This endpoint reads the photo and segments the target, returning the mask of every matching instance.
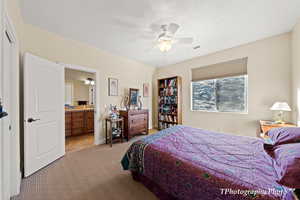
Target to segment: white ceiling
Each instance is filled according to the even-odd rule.
[[[68,38],[78,40],[112,53],[131,58],[155,66],[163,66],[175,63],[198,56],[229,48],[267,37],[290,31],[300,17],[300,0],[294,0],[126,0],[22,0],[22,12],[26,22]],[[157,33],[154,28],[156,24],[161,24],[173,22],[181,25],[176,36],[193,36],[195,40],[192,45],[176,45],[167,53],[163,53],[153,47]],[[193,50],[192,46],[200,45],[201,49]]]

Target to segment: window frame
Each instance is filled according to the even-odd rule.
[[[190,81],[190,110],[193,112],[197,112],[214,113],[218,113],[235,114],[248,114],[249,96],[249,87],[248,74],[243,74],[245,75],[232,76],[228,76],[220,78],[216,78],[201,80],[202,81],[214,80],[226,78],[231,78],[243,76],[245,77],[245,83],[246,91],[245,89],[246,96],[245,111],[240,111],[236,112],[228,111],[229,112],[223,111],[219,111],[199,110],[194,110],[193,107],[193,82],[201,82],[199,81]]]

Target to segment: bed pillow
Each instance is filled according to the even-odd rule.
[[[275,164],[274,166],[278,176],[278,178],[277,182],[282,185],[292,188],[300,188],[300,143],[293,143],[291,144],[285,144],[276,146],[273,151],[274,151],[274,158]]]
[[[279,128],[274,128],[268,131],[267,134],[269,137],[269,138],[264,140],[264,148],[267,153],[272,157],[274,157],[274,154],[273,149],[278,145],[292,143],[300,143],[300,128],[296,127],[283,127]]]
[[[270,139],[273,144],[273,145],[277,145],[291,143],[300,143],[300,128],[296,127],[283,127],[281,128],[274,128],[268,131],[267,134],[270,138]]]

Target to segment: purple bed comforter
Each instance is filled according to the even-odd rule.
[[[162,199],[167,199],[159,196],[159,194],[168,194],[168,199],[193,200],[191,199],[212,200],[238,200],[243,199],[276,200],[290,200],[294,199],[292,190],[279,184],[276,182],[277,176],[273,166],[273,161],[269,155],[264,152],[263,145],[263,140],[249,137],[244,137],[218,133],[182,126],[177,126],[158,132],[158,133],[144,138],[132,144],[122,160],[123,169],[128,169],[144,178],[148,182],[146,185]],[[152,188],[149,182],[154,184],[161,192],[157,192]]]

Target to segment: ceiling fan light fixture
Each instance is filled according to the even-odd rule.
[[[87,79],[84,81],[86,85],[89,85],[90,84],[90,80]]]
[[[169,51],[172,47],[172,41],[170,40],[163,40],[159,41],[159,42],[158,46],[161,52],[165,52]]]
[[[87,85],[95,85],[95,81],[91,78],[86,78],[88,79],[84,80],[84,83]]]

